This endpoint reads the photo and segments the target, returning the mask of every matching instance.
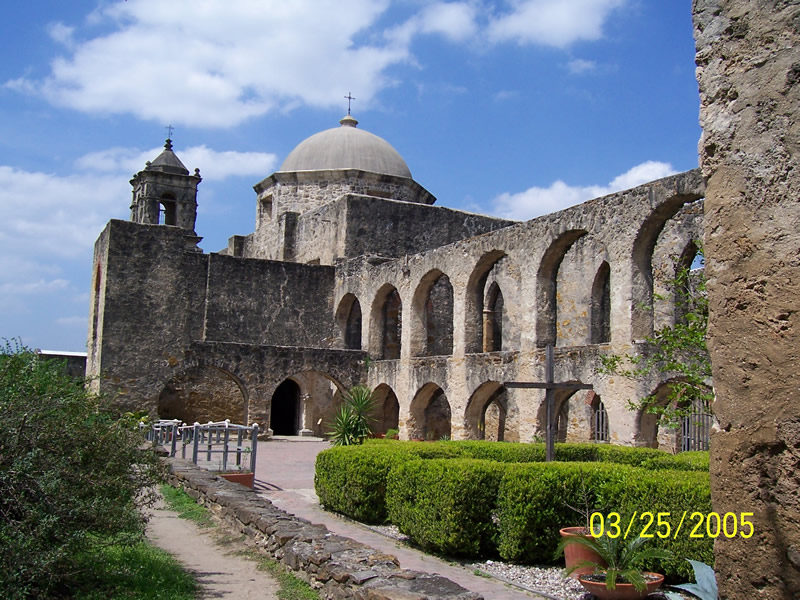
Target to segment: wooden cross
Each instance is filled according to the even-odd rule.
[[[343,98],[348,99],[348,115],[350,115],[351,111],[351,101],[355,99],[356,98],[352,97],[350,92],[347,93],[349,94]]]
[[[505,388],[542,389],[546,390],[545,400],[546,404],[546,462],[554,461],[554,431],[555,423],[554,406],[556,390],[566,390],[575,391],[583,389],[593,389],[592,384],[565,383],[554,383],[554,367],[553,346],[549,343],[546,348],[545,382],[504,382]]]

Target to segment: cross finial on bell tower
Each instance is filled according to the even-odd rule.
[[[356,99],[353,97],[352,97],[350,92],[347,93],[349,94],[343,98],[348,99],[348,113],[346,114],[350,115],[351,113],[351,101]]]
[[[170,139],[171,141],[172,135],[172,134],[174,130],[173,126],[169,125],[165,127],[167,129],[168,133],[168,139]]]

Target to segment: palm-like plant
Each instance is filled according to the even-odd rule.
[[[669,559],[673,555],[666,549],[643,547],[650,539],[637,536],[626,542],[621,536],[613,538],[606,535],[599,537],[586,538],[582,537],[572,537],[563,539],[559,546],[558,552],[562,552],[566,544],[579,543],[593,550],[608,564],[604,566],[588,561],[582,561],[568,569],[567,575],[579,568],[588,566],[593,567],[596,573],[604,576],[607,589],[612,590],[616,588],[617,583],[630,583],[637,591],[642,592],[646,589],[647,583],[639,565],[648,559]]]
[[[331,424],[332,430],[327,434],[331,436],[331,441],[335,446],[360,444],[370,435],[371,431],[369,424],[369,414],[374,404],[373,394],[367,386],[355,386],[346,393],[343,403],[334,415]]]

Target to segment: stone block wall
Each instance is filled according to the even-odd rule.
[[[170,483],[185,490],[190,496],[209,509],[215,518],[226,526],[246,536],[250,543],[271,558],[277,561],[319,590],[323,598],[333,600],[482,600],[480,596],[439,575],[401,569],[396,558],[344,537],[331,533],[322,525],[315,525],[305,520],[286,513],[244,486],[231,483],[188,462],[178,459],[167,459],[171,470]]]

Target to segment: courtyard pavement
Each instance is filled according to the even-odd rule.
[[[255,482],[255,490],[283,510],[316,524],[323,524],[331,531],[397,557],[402,568],[439,574],[452,580],[469,590],[483,595],[486,600],[523,600],[552,598],[508,586],[499,580],[476,575],[471,570],[450,562],[425,554],[356,522],[323,510],[314,491],[314,466],[316,455],[331,445],[320,438],[277,436],[272,441],[259,442]]]

